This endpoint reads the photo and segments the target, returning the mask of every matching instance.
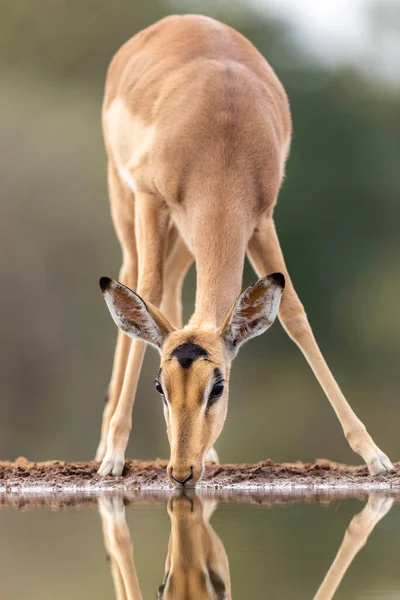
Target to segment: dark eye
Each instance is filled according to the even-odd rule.
[[[162,395],[164,395],[163,389],[159,381],[157,379],[155,382],[155,385],[157,392],[161,394]]]
[[[209,398],[209,402],[218,398],[221,396],[224,390],[224,383],[222,379],[221,381],[217,381],[214,385],[211,391]]]

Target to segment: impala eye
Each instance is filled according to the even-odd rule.
[[[215,400],[221,396],[224,390],[224,382],[225,381],[221,380],[215,383],[212,389],[209,397],[209,401]]]
[[[157,392],[161,394],[162,395],[164,395],[164,392],[162,387],[159,381],[157,380],[155,380],[155,385]]]

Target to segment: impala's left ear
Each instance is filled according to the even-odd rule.
[[[113,319],[119,328],[130,337],[144,341],[154,346],[161,351],[165,339],[174,329],[166,317],[153,305],[149,302],[145,301],[131,289],[118,282],[106,277],[102,277],[99,282],[105,300]]]
[[[252,338],[261,334],[271,326],[277,315],[281,298],[285,284],[285,280],[283,274],[279,273],[273,273],[261,279],[244,291],[238,298],[229,312],[220,330],[223,339],[229,352],[233,357],[236,353],[240,345]]]

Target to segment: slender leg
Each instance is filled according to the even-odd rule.
[[[114,167],[110,161],[108,171],[108,185],[114,226],[123,251],[123,263],[119,275],[119,281],[136,291],[138,265],[135,230],[135,202],[133,194],[120,180]],[[131,343],[131,339],[118,329],[118,334],[111,377],[108,392],[108,396],[102,419],[101,436],[95,457],[96,461],[101,462],[105,456],[107,443],[106,443],[111,419],[115,411],[121,392]]]
[[[112,572],[117,600],[142,600],[142,596],[135,566],[132,541],[125,516],[125,509],[122,497],[101,497],[99,500],[99,509],[102,521],[104,538],[106,549],[110,556]]]
[[[168,237],[168,225],[169,215],[166,207],[158,198],[150,194],[141,193],[137,192],[135,211],[136,223],[135,227],[139,262],[138,287],[138,294],[158,307],[161,301],[163,290],[165,256]],[[132,421],[132,412],[137,385],[145,351],[145,343],[138,340],[132,340],[130,349],[122,388],[118,403],[110,422],[107,438],[107,451],[98,472],[101,475],[121,475],[123,470],[126,446],[128,442]]]
[[[342,426],[345,435],[353,451],[361,455],[373,475],[382,473],[393,468],[391,461],[376,445],[363,424],[354,412],[346,400],[327,365],[315,339],[304,309],[297,295],[287,271],[275,228],[274,222],[270,219],[265,223],[261,224],[251,239],[248,246],[248,255],[256,272],[260,277],[274,271],[280,271],[285,275],[286,284],[279,311],[279,319],[288,334],[302,351],[329,400]]]
[[[121,391],[124,377],[131,343],[131,339],[120,330],[118,330],[116,347],[114,355],[112,374],[108,390],[108,395],[103,414],[101,430],[101,439],[96,453],[95,460],[100,463],[103,459],[106,451],[106,443],[110,422],[116,408]],[[122,266],[119,277],[119,281],[132,289],[136,289],[136,283],[135,279],[126,275],[126,268]]]
[[[340,584],[342,579],[355,557],[366,543],[370,535],[377,524],[389,511],[393,503],[393,498],[389,498],[373,492],[369,497],[368,501],[363,510],[352,519],[346,531],[343,541],[331,566],[319,588],[313,600],[329,600],[332,598]]]

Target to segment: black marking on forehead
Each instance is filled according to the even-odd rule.
[[[219,368],[215,368],[214,371],[214,376],[216,380],[218,380],[223,379],[223,375],[220,369]]]
[[[173,350],[170,356],[172,357],[176,357],[182,368],[186,369],[190,367],[195,360],[201,357],[207,357],[208,355],[207,351],[202,347],[198,345],[191,342],[187,342],[180,345]]]

